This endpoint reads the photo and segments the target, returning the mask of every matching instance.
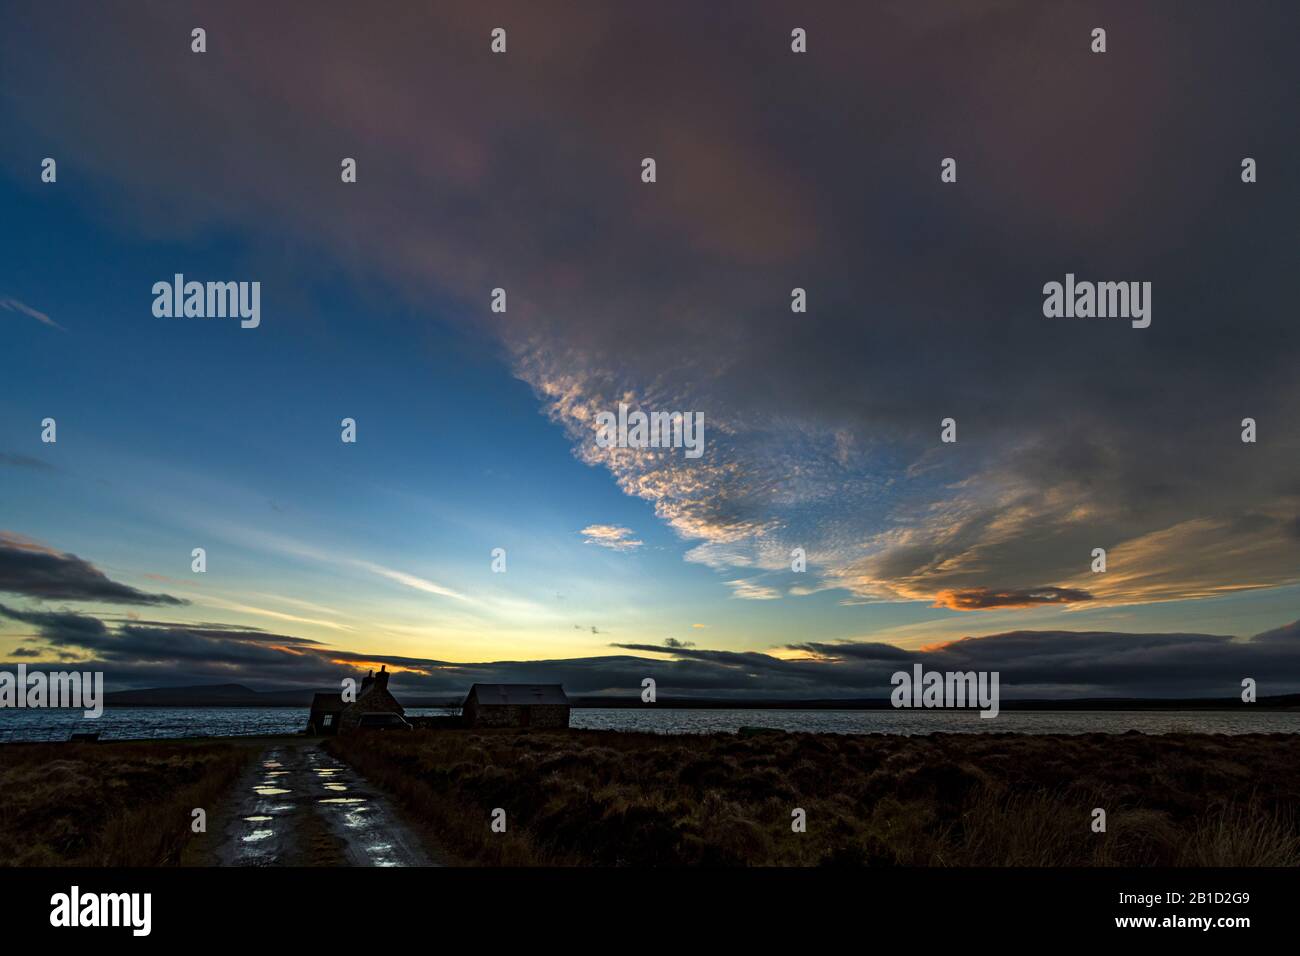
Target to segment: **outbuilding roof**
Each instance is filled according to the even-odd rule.
[[[342,711],[346,706],[340,693],[323,693],[319,692],[314,694],[311,707],[313,712],[333,713]]]
[[[569,701],[561,684],[495,684],[475,683],[468,694],[476,697],[480,705],[569,705]]]

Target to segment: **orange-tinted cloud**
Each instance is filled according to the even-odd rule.
[[[1092,596],[1088,591],[1048,586],[1036,588],[1016,589],[996,589],[977,587],[942,591],[936,597],[932,606],[964,611],[977,610],[998,610],[1012,608],[1026,608],[1082,602],[1091,600]]]

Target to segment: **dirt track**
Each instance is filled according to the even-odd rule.
[[[213,863],[224,866],[436,866],[413,833],[400,821],[386,799],[346,764],[323,751],[315,742],[305,741],[270,744],[236,786],[233,805],[222,814]]]

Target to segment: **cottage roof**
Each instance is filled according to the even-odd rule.
[[[470,694],[475,696],[481,705],[569,705],[569,701],[561,684],[494,684],[476,683],[471,687]]]
[[[381,708],[389,704],[396,708],[399,713],[405,713],[404,709],[385,685],[377,682],[358,695],[355,705],[366,709]]]

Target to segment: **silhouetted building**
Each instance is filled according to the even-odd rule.
[[[470,727],[565,728],[569,726],[570,704],[561,684],[490,684],[476,683],[471,688],[462,707],[464,724]]]
[[[389,672],[382,666],[378,675],[372,671],[361,681],[355,702],[348,703],[343,700],[341,693],[318,693],[314,695],[307,730],[309,734],[331,735],[356,729],[365,714],[396,714],[399,718],[405,714],[404,709],[388,690]]]

